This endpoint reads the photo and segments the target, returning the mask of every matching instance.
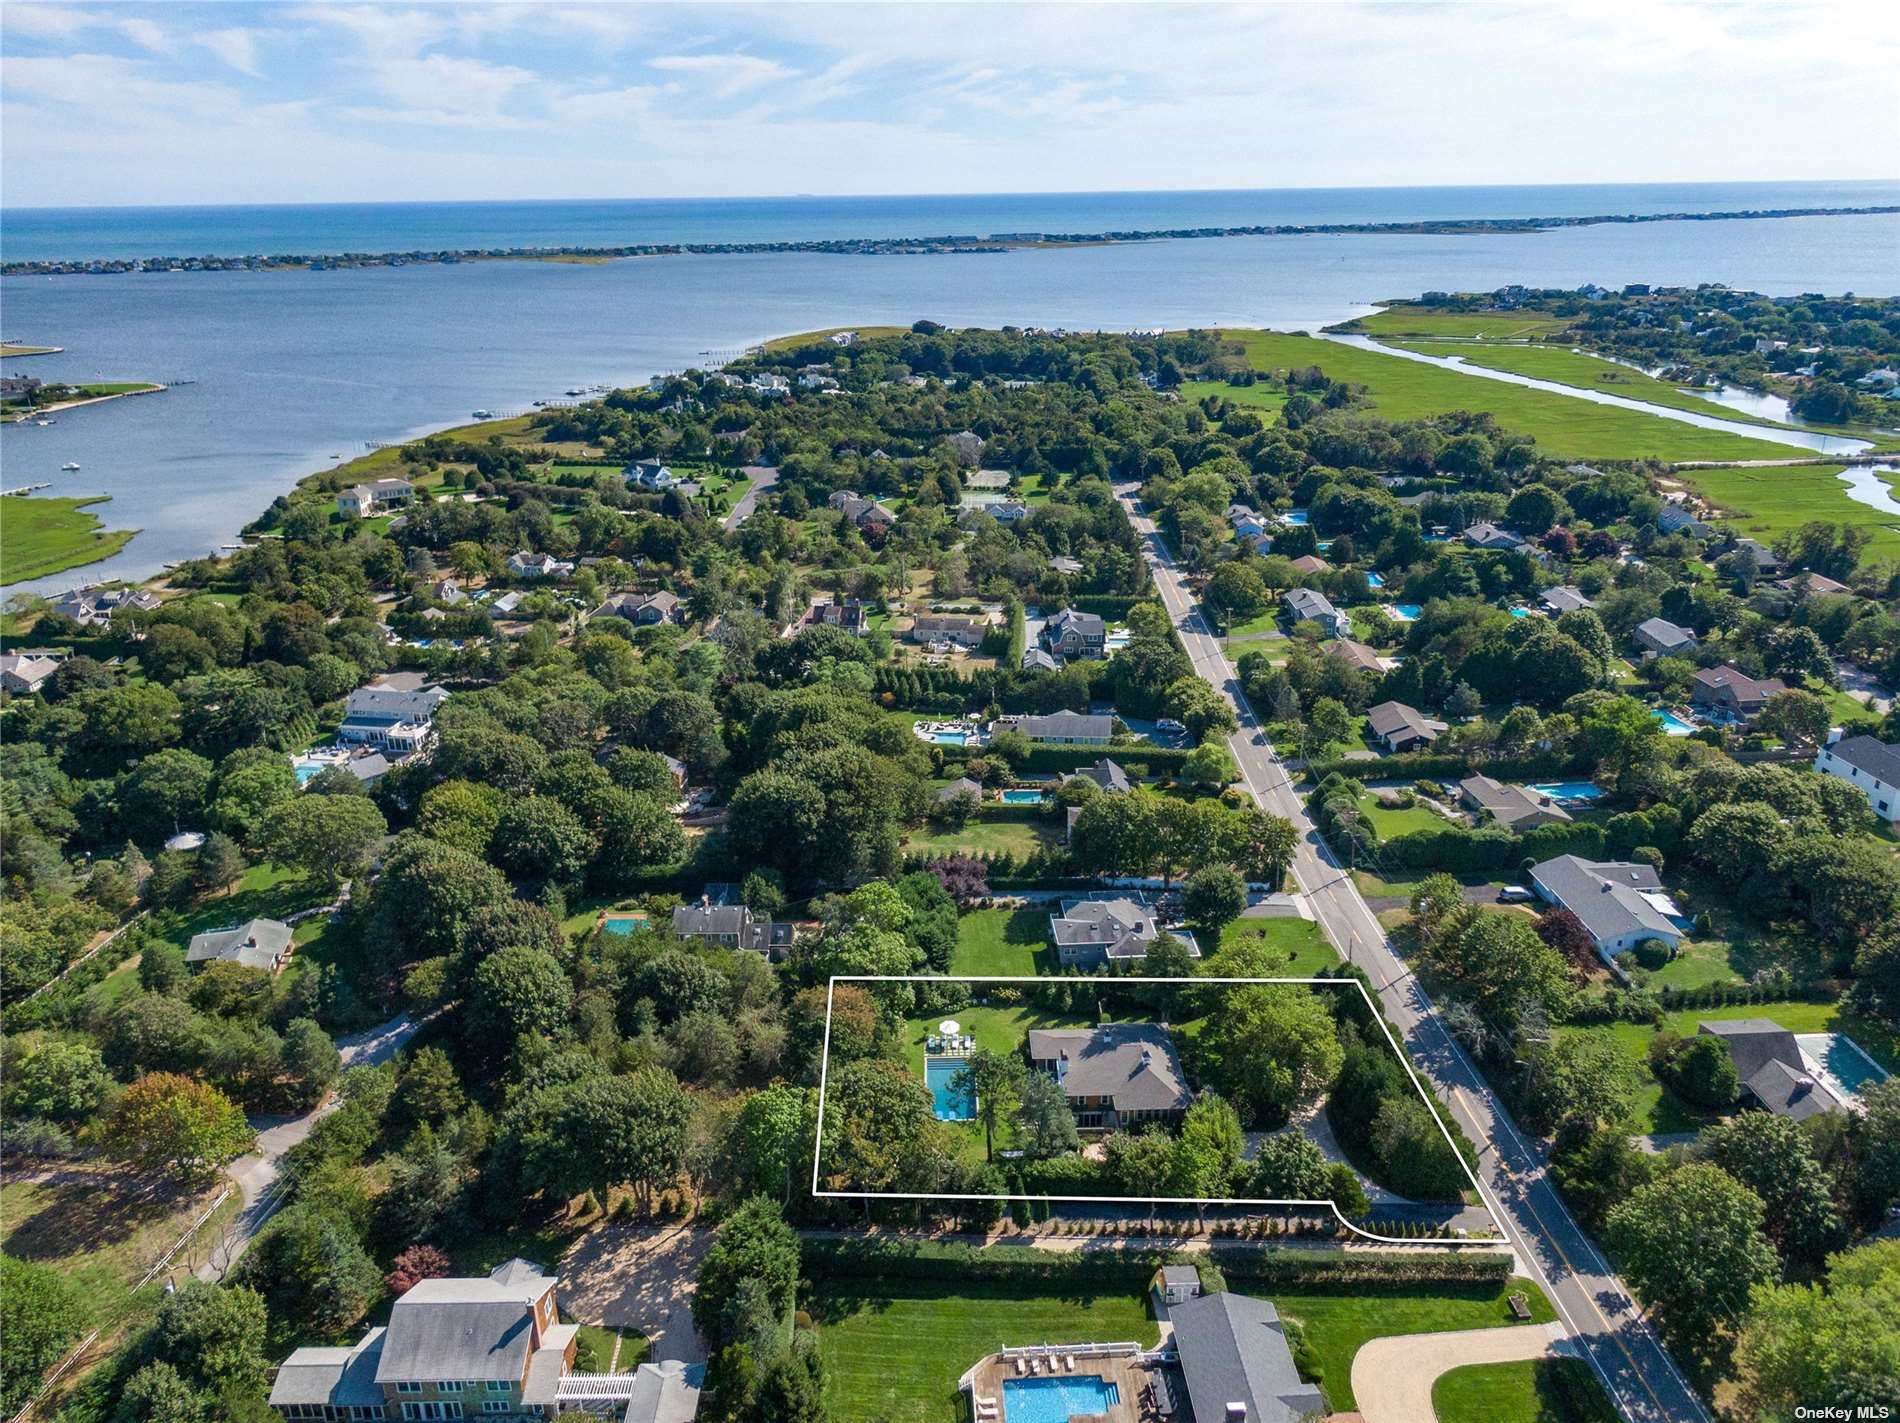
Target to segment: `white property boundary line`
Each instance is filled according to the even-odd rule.
[[[1097,982],[1044,975],[833,975],[829,980],[812,1176],[812,1194],[817,1198],[970,1201],[1036,1200],[1130,1206],[1149,1199],[1123,1196],[1028,1194],[1021,1196],[939,1192],[835,1191],[820,1188],[820,1173],[828,1075],[831,1020],[837,984],[866,982],[933,983],[953,982],[1048,985]],[[1429,1111],[1496,1230],[1496,1238],[1481,1240],[1447,1238],[1430,1242],[1436,1247],[1497,1249],[1511,1246],[1509,1235],[1493,1211],[1471,1167],[1448,1130],[1442,1114],[1397,1043],[1389,1024],[1357,975],[1337,979],[1313,977],[1121,977],[1099,980],[1101,986],[1168,984],[1195,986],[1282,984],[1337,987],[1350,983],[1358,992]],[[1151,1204],[1199,1206],[1324,1207],[1351,1233],[1378,1243],[1413,1246],[1428,1243],[1416,1238],[1390,1237],[1366,1231],[1346,1218],[1332,1199],[1313,1200],[1233,1197],[1154,1197]]]

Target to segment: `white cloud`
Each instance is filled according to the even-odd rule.
[[[697,76],[707,81],[718,97],[729,97],[771,83],[784,81],[797,77],[798,72],[774,61],[746,54],[731,53],[727,54],[687,54],[660,56],[646,61],[649,67],[663,71]]]
[[[257,51],[258,31],[241,27],[210,31],[194,35],[195,42],[210,52],[229,67],[254,77],[261,77]]]

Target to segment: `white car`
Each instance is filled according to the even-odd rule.
[[[1496,898],[1499,903],[1522,903],[1531,901],[1536,897],[1533,891],[1527,887],[1516,885],[1506,885],[1499,890]]]
[[[1169,718],[1161,718],[1155,724],[1157,730],[1170,733],[1184,733],[1186,729],[1184,724],[1178,720]]]

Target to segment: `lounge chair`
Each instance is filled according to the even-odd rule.
[[[1074,1355],[1067,1355],[1065,1358],[1065,1365],[1066,1371],[1072,1373],[1076,1371],[1076,1363]]]
[[[1023,1376],[1025,1372],[1025,1365],[1023,1360],[1019,1357],[1014,1360],[1015,1370],[1015,1374],[1019,1377]]]

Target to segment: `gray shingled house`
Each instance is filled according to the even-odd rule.
[[[258,918],[239,925],[195,935],[190,941],[186,956],[186,963],[233,962],[275,973],[290,956],[294,931],[287,925],[277,920]]]
[[[1027,1037],[1031,1066],[1055,1077],[1074,1111],[1077,1127],[1085,1131],[1112,1130],[1137,1122],[1177,1120],[1194,1101],[1185,1081],[1180,1061],[1168,1031],[1155,1024],[1108,1024],[1089,1029],[1032,1029]]]
[[[1301,1381],[1276,1309],[1269,1301],[1221,1291],[1169,1305],[1174,1345],[1195,1423],[1293,1423],[1309,1415],[1327,1413],[1327,1404],[1319,1386]]]

